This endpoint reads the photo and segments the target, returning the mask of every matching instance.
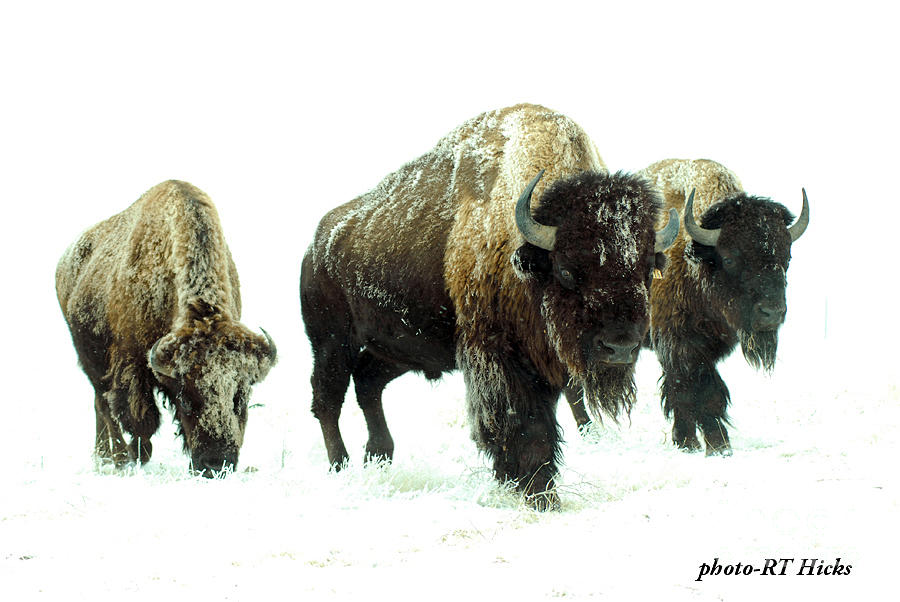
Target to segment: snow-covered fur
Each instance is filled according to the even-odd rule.
[[[95,453],[99,459],[121,464],[130,460],[148,461],[152,450],[150,438],[160,425],[160,412],[153,398],[156,391],[172,404],[194,467],[205,474],[236,465],[247,421],[247,406],[251,386],[265,377],[275,360],[275,348],[268,336],[255,334],[239,323],[241,308],[238,276],[214,206],[206,194],[186,182],[167,181],[149,190],[129,208],[87,230],[63,255],[56,270],[56,292],[82,367],[94,387],[97,424]]]
[[[740,343],[744,355],[754,368],[773,369],[780,325],[785,315],[785,288],[792,241],[788,228],[795,219],[783,205],[745,193],[737,176],[719,163],[708,160],[668,160],[657,162],[641,171],[662,193],[665,205],[683,211],[687,196],[696,188],[693,211],[697,224],[708,229],[722,228],[715,248],[692,240],[683,227],[676,242],[666,252],[668,263],[666,278],[654,281],[651,291],[651,341],[664,372],[661,381],[663,406],[667,417],[674,414],[673,441],[682,448],[697,449],[700,445],[695,431],[699,425],[708,453],[731,453],[726,427],[729,392],[715,366]],[[761,320],[761,311],[769,312],[774,319]]]
[[[432,378],[458,367],[464,374],[473,439],[493,460],[497,479],[514,481],[539,508],[557,504],[553,484],[560,452],[555,403],[570,376],[587,389],[593,408],[615,415],[633,401],[632,360],[606,365],[597,354],[598,340],[639,343],[649,327],[649,277],[656,264],[654,224],[661,204],[654,190],[642,177],[608,173],[592,141],[571,119],[543,107],[525,104],[481,114],[448,133],[433,149],[387,176],[375,189],[329,212],[322,220],[302,264],[301,309],[314,354],[312,411],[321,423],[330,462],[338,469],[348,458],[337,422],[351,375],[369,427],[366,455],[391,458],[394,446],[382,410],[381,393],[387,382],[412,369]],[[524,241],[515,221],[515,203],[530,180],[543,169],[530,203],[536,221],[558,227],[556,247],[549,251]]]

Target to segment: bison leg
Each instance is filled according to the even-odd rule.
[[[96,458],[101,462],[112,462],[118,467],[123,466],[131,459],[128,448],[118,424],[112,418],[107,400],[101,391],[97,391],[95,395],[96,432],[95,447]]]
[[[697,424],[692,408],[683,406],[675,406],[674,413],[672,435],[672,440],[675,445],[680,448],[690,452],[699,451],[702,447],[697,436]]]
[[[674,375],[670,372],[664,370],[663,381],[663,400],[666,413],[674,413],[673,442],[680,447],[689,450],[701,449],[696,434],[698,425],[706,443],[706,455],[721,454],[730,456],[731,450],[726,427],[726,409],[729,398],[728,390],[715,367],[700,363],[693,371]]]
[[[152,454],[152,445],[149,437],[146,437],[137,435],[133,437],[129,446],[132,456],[140,461],[141,465],[148,462]]]
[[[470,359],[464,354],[458,354],[459,362],[466,381],[468,410],[476,444],[492,459],[495,477],[502,482],[512,482],[523,493],[527,505],[541,511],[559,508],[559,499],[555,489],[555,478],[558,472],[557,464],[560,453],[560,431],[555,414],[559,390],[554,390],[531,370],[512,362],[498,358]]]
[[[382,393],[388,383],[408,370],[380,359],[364,350],[353,373],[354,385],[358,403],[364,414],[368,431],[368,439],[365,449],[365,461],[392,460],[394,448],[394,443],[386,422],[382,402]]]
[[[558,425],[543,412],[538,412],[538,416],[531,414],[525,417],[521,424],[510,433],[491,436],[483,432],[480,436],[490,438],[488,445],[484,446],[485,451],[494,458],[493,467],[496,478],[503,482],[512,481],[523,494],[526,502],[531,507],[540,511],[559,509],[560,503],[555,488],[555,478],[558,471],[556,460],[559,444]]]
[[[586,428],[591,424],[591,420],[585,408],[583,392],[580,387],[566,387],[564,390],[565,397],[571,410],[577,426],[580,433],[584,433]]]
[[[313,347],[314,357],[314,366],[311,380],[313,392],[312,413],[319,420],[330,465],[333,470],[339,470],[348,462],[349,458],[338,424],[345,395],[351,376],[350,362],[346,347],[338,343]]]
[[[152,452],[150,438],[159,429],[161,418],[160,413],[155,401],[152,382],[148,369],[143,365],[147,360],[141,356],[137,358],[122,361],[115,367],[113,372],[107,380],[111,388],[104,396],[104,401],[108,404],[109,412],[115,423],[121,427],[121,435],[131,435],[131,441],[128,446],[129,459],[145,463],[150,459]]]

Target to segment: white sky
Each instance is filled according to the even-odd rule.
[[[82,230],[124,208],[149,187],[167,178],[186,179],[208,192],[216,203],[241,276],[246,324],[265,327],[279,344],[282,360],[272,377],[296,381],[298,403],[308,404],[308,354],[297,301],[299,261],[323,212],[373,187],[384,175],[430,148],[445,132],[480,112],[528,100],[570,114],[593,137],[610,169],[636,170],[664,157],[713,158],[736,170],[749,192],[771,196],[799,212],[801,185],[807,188],[812,206],[811,228],[793,252],[784,354],[820,350],[828,314],[828,339],[842,342],[820,352],[828,361],[864,363],[898,333],[895,323],[883,324],[889,305],[883,294],[893,280],[892,228],[898,223],[896,176],[898,117],[896,19],[883,2],[780,2],[710,2],[509,2],[395,3],[155,2],[139,8],[133,2],[5,3],[0,10],[0,189],[4,201],[2,313],[7,319],[3,364],[18,375],[10,395],[29,398],[36,378],[71,383],[91,399],[54,297],[55,261]]]

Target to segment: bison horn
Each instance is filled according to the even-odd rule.
[[[695,222],[693,212],[693,201],[696,189],[693,189],[686,204],[684,212],[684,225],[687,232],[692,239],[701,244],[709,246],[715,246],[720,234],[720,229],[707,229],[700,226]]]
[[[534,188],[544,173],[542,169],[526,187],[518,200],[515,211],[516,224],[526,241],[547,251],[552,251],[555,247],[557,227],[544,225],[536,222],[531,214],[531,199]]]
[[[162,339],[158,339],[154,344],[149,351],[149,364],[152,369],[158,373],[170,378],[174,378],[174,370],[169,366],[163,364],[157,356],[156,352],[159,344]]]
[[[662,252],[669,248],[674,242],[680,229],[678,213],[676,209],[672,208],[669,213],[669,217],[665,227],[663,229],[656,231],[655,252]]]
[[[788,228],[792,243],[795,242],[805,231],[809,222],[809,208],[807,196],[804,188],[802,189],[803,203],[801,213],[793,225]]]
[[[276,347],[274,342],[270,335],[261,326],[260,329],[266,338],[269,349],[269,357],[270,361],[274,363],[277,355]]]

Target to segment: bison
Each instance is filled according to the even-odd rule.
[[[673,419],[672,439],[676,446],[689,450],[698,450],[697,426],[703,437],[707,454],[731,455],[726,413],[730,394],[715,365],[740,345],[744,356],[751,366],[769,371],[774,368],[779,328],[786,316],[786,277],[793,243],[803,234],[809,224],[809,207],[805,189],[802,194],[802,210],[796,221],[790,211],[773,200],[745,193],[736,175],[720,164],[709,160],[669,160],[660,161],[639,172],[651,181],[663,195],[665,206],[683,210],[684,232],[666,252],[669,262],[666,278],[655,280],[651,289],[651,343],[662,366],[661,389],[664,413]]]
[[[160,426],[160,411],[154,399],[157,393],[171,406],[194,470],[206,476],[236,466],[245,431],[251,386],[264,378],[276,360],[276,347],[267,333],[258,336],[239,323],[241,304],[237,271],[224,238],[216,209],[207,194],[185,182],[167,181],[150,189],[126,210],[90,228],[64,253],[55,272],[58,299],[82,367],[95,390],[96,433],[95,454],[100,462],[110,461],[120,466],[130,461],[148,462],[152,452],[151,437]]]
[[[608,173],[592,141],[570,118],[537,105],[519,105],[478,115],[449,133],[431,150],[387,176],[373,190],[325,214],[303,259],[300,286],[302,316],[313,352],[312,411],[320,423],[330,465],[338,470],[349,458],[337,423],[351,376],[368,429],[365,457],[391,459],[395,448],[382,408],[382,391],[390,381],[411,370],[435,380],[444,372],[461,369],[466,387],[466,404],[474,441],[492,461],[496,479],[514,482],[529,504],[540,510],[558,507],[554,485],[560,453],[560,430],[554,414],[558,395],[571,378],[584,388],[590,407],[615,416],[634,401],[633,368],[639,346],[649,327],[649,288],[654,269],[663,265],[662,251],[674,241],[679,227],[676,211],[659,233],[653,229],[662,206],[656,189],[640,176]]]

